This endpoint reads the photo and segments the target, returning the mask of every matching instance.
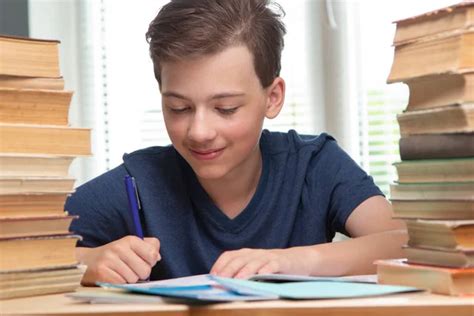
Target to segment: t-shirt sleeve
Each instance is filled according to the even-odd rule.
[[[119,168],[110,171],[90,181],[79,187],[67,200],[65,206],[65,211],[72,215],[79,215],[78,219],[73,220],[70,229],[73,233],[82,236],[82,240],[78,242],[77,246],[82,247],[95,247],[100,246],[121,238],[129,234],[129,231],[124,213],[126,205],[126,195],[124,201],[124,186],[119,186],[124,182],[119,180],[123,178],[124,171]]]
[[[375,184],[372,177],[367,174],[346,152],[339,147],[335,141],[328,141],[324,146],[320,166],[325,166],[319,169],[325,179],[327,194],[329,195],[327,221],[329,231],[329,235],[333,236],[335,232],[339,232],[349,236],[345,228],[346,221],[354,209],[370,197],[380,195],[384,195],[381,191]]]

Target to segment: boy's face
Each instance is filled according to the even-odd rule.
[[[275,97],[271,87],[263,89],[255,72],[251,53],[244,45],[230,47],[219,53],[194,59],[166,62],[161,65],[161,80],[162,103],[165,124],[171,140],[175,148],[186,160],[200,179],[214,180],[227,178],[232,179],[232,175],[236,175],[247,170],[254,170],[254,164],[259,163],[260,155],[258,144],[265,116],[272,118],[278,114],[281,104],[276,109],[274,105]],[[284,83],[280,84],[284,92]]]

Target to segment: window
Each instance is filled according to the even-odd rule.
[[[388,186],[396,177],[392,163],[398,159],[398,127],[395,114],[403,110],[407,101],[407,88],[402,84],[385,85],[393,57],[392,41],[395,28],[392,21],[453,4],[455,0],[413,1],[407,0],[305,1],[277,0],[288,13],[284,19],[288,32],[282,57],[282,76],[287,82],[287,94],[284,108],[276,120],[265,121],[264,128],[283,131],[293,128],[302,133],[318,133],[328,130],[363,168],[372,175],[384,192],[388,193]],[[149,23],[168,0],[86,0],[82,1],[29,1],[30,36],[40,38],[53,38],[61,40],[61,68],[66,81],[66,87],[75,91],[70,114],[73,125],[93,128],[93,158],[77,160],[82,167],[72,171],[80,184],[119,164],[123,153],[148,146],[169,144],[169,140],[162,120],[160,95],[154,78],[145,35]]]
[[[398,124],[396,120],[396,114],[401,112],[405,109],[408,99],[408,88],[403,84],[385,84],[392,63],[394,50],[392,44],[396,26],[391,22],[447,6],[459,1],[447,0],[417,1],[386,1],[366,0],[360,2],[360,22],[362,58],[362,75],[363,87],[362,96],[364,100],[365,114],[362,118],[361,123],[362,142],[361,147],[362,164],[366,171],[370,173],[384,193],[388,194],[390,183],[396,180],[396,173],[392,163],[400,159],[398,146],[399,134]]]

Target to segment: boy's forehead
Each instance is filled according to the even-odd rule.
[[[189,58],[183,58],[176,60],[164,61],[161,66],[161,82],[162,93],[169,90],[180,93],[175,89],[208,89],[213,87],[214,93],[219,93],[223,90],[243,91],[256,84],[260,85],[259,79],[255,71],[252,53],[243,45],[229,47],[217,53]]]
[[[253,61],[254,59],[251,51],[244,45],[240,44],[241,45],[235,45],[229,46],[224,49],[212,53],[186,56],[166,60],[161,63],[161,68],[170,67],[183,67],[185,68],[199,66],[207,67],[214,66],[219,66],[224,67],[238,64],[241,66],[253,66]]]

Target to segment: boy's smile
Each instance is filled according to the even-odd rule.
[[[278,113],[272,105],[270,88],[263,88],[255,72],[252,54],[244,45],[230,47],[216,54],[188,59],[161,63],[161,74],[162,104],[166,129],[175,148],[189,163],[200,180],[233,180],[250,172],[260,171],[261,156],[258,144],[263,123],[265,117],[274,117]]]

